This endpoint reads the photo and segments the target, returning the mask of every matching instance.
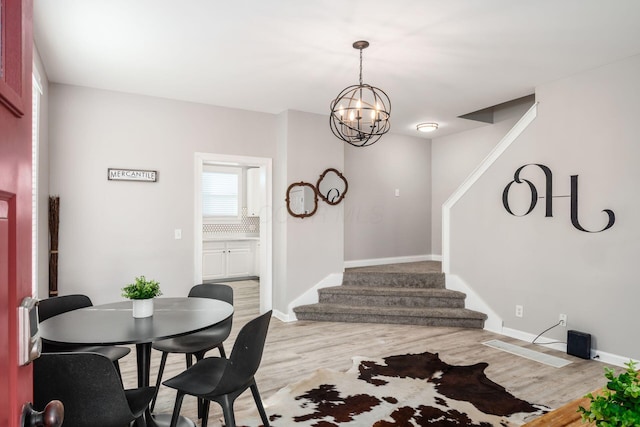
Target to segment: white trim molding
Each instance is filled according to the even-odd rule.
[[[445,202],[442,207],[442,271],[445,273],[450,273],[450,213],[452,208],[462,197],[502,154],[522,133],[537,116],[537,109],[538,103],[536,102],[503,138],[494,148],[480,164]]]
[[[327,287],[334,286],[338,286],[342,284],[343,274],[341,273],[334,273],[327,276],[311,288],[288,304],[287,313],[278,312],[274,310],[274,314],[280,321],[287,322],[297,321],[297,318],[293,310],[296,306],[315,304],[319,302],[318,290]]]
[[[501,333],[503,326],[503,320],[463,279],[453,274],[447,274],[445,277],[447,289],[455,290],[463,293],[466,295],[465,302],[465,307],[471,310],[478,311],[486,314],[487,318],[484,324],[484,329],[492,332]]]
[[[254,157],[250,156],[216,154],[212,153],[194,152],[194,273],[195,283],[202,283],[202,229],[203,219],[201,214],[202,210],[201,189],[201,176],[205,163],[210,164],[230,166],[254,166],[260,168],[260,172],[265,180],[265,189],[260,196],[261,213],[260,220],[260,247],[259,251],[260,269],[260,312],[263,313],[271,309],[273,305],[273,210],[272,202],[273,198],[272,178],[273,170],[271,158]]]

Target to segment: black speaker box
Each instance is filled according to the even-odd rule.
[[[591,336],[590,334],[577,331],[573,330],[569,330],[567,337],[567,353],[571,355],[585,359],[590,359],[591,341]]]

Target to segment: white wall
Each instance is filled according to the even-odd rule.
[[[391,134],[384,136],[372,146],[360,148],[345,143],[345,176],[348,181],[349,187],[344,202],[345,208],[345,261],[373,260],[373,259],[431,255],[431,143],[428,139]],[[395,189],[400,191],[400,197],[395,196]]]
[[[287,298],[286,287],[278,285],[288,283],[286,262],[287,256],[287,214],[285,202],[286,192],[288,185],[287,167],[288,153],[287,151],[289,112],[285,111],[277,115],[276,119],[277,141],[277,160],[273,165],[273,218],[272,222],[273,226],[273,280],[274,284],[273,301],[273,306],[284,313],[290,299]]]
[[[291,111],[274,115],[56,84],[50,85],[50,192],[61,196],[59,294],[82,293],[89,295],[96,304],[120,299],[120,288],[141,274],[159,280],[165,296],[185,295],[193,284],[194,246],[194,159],[194,152],[273,158],[273,218],[266,219],[273,223],[273,308],[285,313],[289,303],[329,275],[343,271],[344,254],[343,205],[331,206],[320,201],[317,213],[312,218],[298,219],[288,215],[284,201],[287,186],[294,181],[306,181],[315,185],[321,173],[329,167],[344,169],[344,147],[330,132],[325,116]],[[109,167],[158,170],[157,183],[107,181],[107,171]],[[177,227],[182,230],[182,240],[174,240],[174,231]]]
[[[442,255],[442,205],[473,171],[522,116],[532,104],[532,100],[526,98],[502,104],[494,109],[494,124],[484,124],[475,129],[460,133],[432,139],[432,202],[431,206],[432,214],[431,235],[432,253]]]
[[[292,217],[284,210],[280,217],[286,219],[287,238],[286,243],[286,273],[287,279],[286,300],[290,302],[331,274],[343,272],[344,254],[344,225],[343,221],[344,203],[333,206],[318,199],[318,209],[313,216],[305,218]],[[288,111],[287,130],[287,184],[285,190],[291,183],[303,181],[315,186],[321,174],[328,168],[334,168],[340,171],[344,171],[344,144],[331,133],[326,116],[293,111]]]
[[[201,152],[276,158],[276,121],[273,115],[55,84],[51,84],[49,100],[50,164],[50,193],[60,195],[61,202],[59,294],[86,293],[96,304],[120,299],[120,288],[142,274],[159,280],[166,296],[185,295],[193,284],[194,246],[194,152]],[[158,170],[157,183],[107,181],[107,171],[109,167]],[[182,240],[174,240],[174,229],[182,229]]]
[[[639,158],[640,108],[640,55],[626,60],[541,86],[535,92],[539,102],[537,118],[451,211],[451,272],[461,277],[504,319],[505,327],[534,335],[555,324],[560,313],[568,314],[568,328],[591,333],[594,347],[599,351],[636,359],[640,358],[634,319],[640,294],[635,264],[640,243],[640,201],[636,184],[640,179]],[[553,217],[544,218],[544,198],[530,215],[519,217],[508,214],[502,204],[501,195],[517,168],[528,163],[543,163],[553,171],[553,196],[570,195],[570,175],[579,175],[579,218],[586,229],[600,230],[608,220],[602,209],[612,209],[617,216],[613,228],[600,233],[586,233],[578,230],[571,224],[569,198],[553,197]],[[513,192],[513,209],[526,210],[529,194],[523,184]],[[544,181],[541,172],[530,166],[523,175],[543,193]],[[567,328],[556,328],[544,335],[565,341]],[[524,305],[524,318],[516,318],[513,312],[516,304]]]

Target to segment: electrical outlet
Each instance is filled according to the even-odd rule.
[[[515,312],[515,316],[518,317],[522,318],[523,316],[523,306],[521,305],[516,305]]]
[[[567,324],[567,315],[565,314],[560,314],[559,317],[559,324],[562,326],[566,326]]]

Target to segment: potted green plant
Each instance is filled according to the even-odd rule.
[[[616,376],[614,370],[610,368],[605,368],[605,376],[608,380],[607,384],[601,394],[590,393],[585,396],[591,400],[589,409],[580,406],[578,410],[582,415],[583,422],[590,422],[599,427],[627,427],[640,426],[640,379],[636,370],[636,363],[631,360],[625,364],[626,370]]]
[[[135,277],[135,282],[127,285],[122,288],[122,296],[132,300],[133,310],[133,318],[139,318],[148,317],[153,315],[153,298],[162,295],[158,281],[152,280],[147,280],[145,276]]]

